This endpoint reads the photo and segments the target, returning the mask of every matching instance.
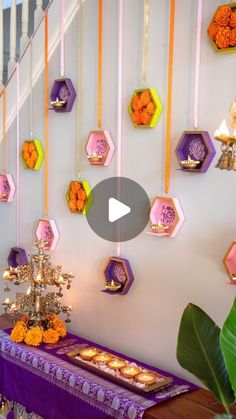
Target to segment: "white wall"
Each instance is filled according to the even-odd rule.
[[[193,88],[196,6],[196,0],[176,0],[176,15],[171,160],[171,183],[170,194],[179,198],[187,219],[176,238],[168,239],[149,236],[144,232],[135,239],[122,245],[122,256],[128,258],[133,269],[135,281],[127,296],[110,296],[100,292],[103,287],[102,267],[105,259],[115,254],[115,244],[104,241],[91,231],[85,218],[70,213],[66,207],[65,194],[68,182],[76,177],[75,157],[76,137],[76,105],[70,114],[50,114],[49,198],[50,214],[57,222],[62,237],[53,256],[53,260],[76,274],[72,290],[66,294],[65,301],[74,307],[71,331],[186,377],[190,377],[177,363],[175,355],[178,328],[183,308],[191,301],[201,306],[221,325],[232,303],[235,292],[233,286],[229,286],[222,260],[227,249],[236,234],[236,173],[218,170],[214,167],[220,154],[217,142],[217,155],[207,174],[184,173],[176,170],[178,166],[174,151],[183,130],[193,129]],[[123,175],[132,178],[144,187],[152,200],[156,194],[163,194],[164,151],[166,111],[169,1],[151,0],[151,12],[148,84],[157,88],[163,103],[163,112],[156,128],[149,130],[134,129],[127,114],[127,106],[133,90],[140,87],[142,26],[142,0],[125,0],[125,35],[123,114]],[[235,96],[235,54],[218,55],[212,50],[206,33],[208,24],[216,7],[221,1],[204,1],[200,91],[200,129],[208,130],[211,135],[225,116],[230,123],[228,108]],[[72,78],[78,93],[83,95],[83,124],[82,129],[84,145],[90,130],[96,129],[97,35],[97,0],[85,0],[84,5],[84,50],[82,83],[78,83],[77,41],[78,37],[77,17],[73,20],[66,35],[66,75]],[[116,0],[104,0],[104,83],[103,128],[110,130],[116,143],[117,117],[117,51],[118,5]],[[21,168],[21,223],[22,245],[30,251],[37,219],[42,216],[43,172],[30,172]],[[4,268],[10,247],[15,245],[15,217],[16,203],[1,206],[0,264]],[[116,175],[116,153],[109,168],[90,167],[83,155],[83,175],[93,186],[104,178]],[[43,76],[34,88],[35,126],[35,135],[42,139],[43,133]],[[15,175],[16,127],[14,123],[8,131],[9,171]],[[21,112],[21,141],[29,135],[27,101]],[[50,62],[50,86],[59,73],[59,48]],[[50,17],[51,30],[60,11],[55,5]],[[27,79],[26,60],[21,72],[22,82]],[[14,102],[14,80],[9,88]],[[1,293],[1,301],[6,297]]]

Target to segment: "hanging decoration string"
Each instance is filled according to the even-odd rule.
[[[194,125],[194,129],[198,129],[198,123],[199,101],[199,89],[200,71],[200,67],[201,45],[201,38],[202,20],[202,16],[203,0],[198,0],[197,9],[197,18],[196,39],[196,43],[195,64],[195,74],[194,95],[194,109],[193,113]]]
[[[6,174],[6,169],[7,151],[7,146],[6,141],[7,143],[6,134],[6,113],[7,101],[6,88],[3,88],[3,94],[2,92],[3,102],[3,127],[2,146],[2,173]]]
[[[32,40],[31,38],[30,47],[30,135],[31,141],[33,138],[33,45]]]
[[[16,66],[16,82],[17,86],[16,91],[16,128],[17,132],[16,139],[17,146],[16,155],[16,244],[18,248],[20,244],[20,80],[19,67],[19,63],[17,63]]]
[[[120,188],[120,184],[119,179],[122,175],[122,104],[123,82],[123,48],[124,40],[123,36],[124,26],[124,0],[119,0],[119,30],[118,28],[119,34],[118,39],[119,44],[118,49],[118,110],[117,133],[117,167],[118,189],[118,198],[119,200]],[[116,253],[119,258],[121,251],[121,242],[116,242]],[[119,237],[120,235],[120,231],[118,231]]]
[[[98,128],[101,128],[102,124],[102,69],[103,47],[103,0],[99,0],[98,5],[98,81],[97,102],[97,122]]]
[[[147,82],[147,72],[148,52],[148,47],[149,31],[150,11],[150,0],[144,0],[144,18],[143,37],[143,41],[142,60],[142,85],[145,86]]]
[[[44,214],[46,218],[48,215],[48,142],[49,122],[49,113],[48,106],[49,90],[48,85],[49,81],[48,66],[48,14],[46,11],[44,21],[44,60],[45,64],[44,79]]]
[[[60,62],[61,72],[61,77],[63,78],[65,74],[65,56],[64,33],[64,21],[65,7],[64,0],[61,0],[60,3],[60,58],[61,64]]]
[[[79,35],[78,33],[79,38],[78,45],[78,68],[79,66],[78,82],[80,89],[80,93],[78,97],[77,116],[77,148],[76,152],[77,158],[77,173],[79,180],[82,175],[82,135],[81,130],[83,117],[82,116],[82,109],[83,111],[82,102],[83,93],[82,90],[83,85],[82,81],[83,61],[83,3],[81,3],[78,12],[78,27]]]
[[[166,136],[165,159],[165,193],[167,194],[169,190],[170,182],[170,154],[171,132],[171,128],[172,106],[172,92],[173,70],[173,66],[174,44],[174,36],[175,14],[175,0],[171,0],[170,13],[169,39],[169,47],[168,70],[168,82],[167,105],[167,113],[166,132]]]

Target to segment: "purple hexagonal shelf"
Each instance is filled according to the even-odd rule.
[[[216,153],[215,148],[208,132],[206,131],[184,131],[178,144],[176,149],[176,153],[180,166],[183,171],[188,171],[201,173],[205,173],[208,169]]]
[[[122,285],[117,291],[111,291],[107,289],[102,290],[102,292],[110,294],[116,294],[123,295],[127,294],[134,280],[133,274],[128,260],[123,258],[115,257],[109,257],[107,261],[105,266],[104,273],[106,284],[110,284],[112,280],[113,282]]]
[[[36,236],[39,241],[42,237],[48,243],[45,247],[46,250],[54,250],[56,246],[59,239],[59,233],[58,229],[54,220],[50,219],[40,219],[37,226],[36,232]]]
[[[57,112],[70,112],[72,109],[76,96],[76,92],[72,83],[71,79],[67,78],[65,78],[55,79],[51,90],[50,96],[50,100],[52,107],[51,109],[55,110]]]
[[[12,176],[9,174],[0,174],[0,202],[12,202],[14,197],[15,189],[15,187]]]
[[[28,258],[25,250],[21,248],[17,247],[12,247],[14,248],[11,248],[7,261],[9,266],[15,268],[19,266],[20,265],[25,265],[29,264]]]

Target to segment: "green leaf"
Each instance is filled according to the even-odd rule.
[[[218,415],[214,416],[214,419],[236,419],[236,416],[224,414],[220,415]]]
[[[230,383],[224,360],[220,346],[220,329],[206,313],[197,306],[189,303],[184,312],[181,321],[178,338],[177,351],[177,359],[181,366],[197,377],[212,391],[216,398],[225,408],[227,413],[230,413],[228,408],[233,402],[235,398]]]
[[[233,305],[229,314],[223,326],[220,336],[220,343],[222,351],[225,361],[232,387],[236,395],[236,300],[235,298]]]

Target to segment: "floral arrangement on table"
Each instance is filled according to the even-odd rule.
[[[34,346],[38,346],[42,343],[52,344],[57,343],[60,338],[66,336],[66,328],[64,323],[59,317],[53,314],[47,317],[40,325],[36,325],[32,322],[28,316],[23,316],[15,325],[11,332],[11,337],[14,342],[19,343],[24,342],[28,345]]]
[[[156,109],[156,107],[148,88],[145,90],[136,93],[133,97],[131,103],[131,117],[134,124],[140,126],[140,125],[149,126]]]
[[[216,11],[212,20],[208,27],[208,34],[210,38],[213,42],[216,49],[229,51],[235,50],[236,44],[236,3],[231,3],[233,4],[219,6]]]

